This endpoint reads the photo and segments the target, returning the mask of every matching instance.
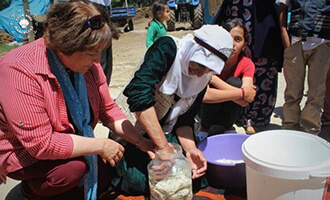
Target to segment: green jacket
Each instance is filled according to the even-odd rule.
[[[157,20],[158,19],[153,19],[153,20],[150,24],[148,28],[146,39],[146,45],[148,49],[156,40],[162,36],[167,35],[167,31],[165,25]]]

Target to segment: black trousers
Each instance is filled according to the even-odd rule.
[[[224,126],[225,130],[231,128],[236,121],[237,121],[241,114],[243,109],[243,107],[239,105],[232,101],[226,101],[228,102],[216,103],[212,104],[204,103],[202,104],[200,114],[201,120],[201,124],[203,128],[208,129],[213,125],[220,125]],[[226,82],[231,85],[237,87],[241,87],[242,83],[241,79],[237,77],[229,77]]]

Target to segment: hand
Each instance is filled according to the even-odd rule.
[[[153,165],[151,168],[151,174],[150,174],[153,178],[155,180],[161,180],[167,177],[167,175],[171,170],[172,166],[174,165],[175,161],[173,160],[172,153],[168,154],[169,153],[162,154],[158,152],[155,154],[151,155],[148,150],[148,152],[150,157],[153,159],[157,156],[158,158],[159,159],[155,160]],[[170,146],[173,148],[173,147],[171,144]]]
[[[118,162],[122,159],[124,152],[124,147],[120,144],[110,139],[105,139],[104,137],[103,142],[103,147],[101,153],[99,154],[101,157],[105,162],[108,161],[112,167],[114,167],[116,162]]]
[[[142,138],[138,145],[138,147],[141,151],[146,152],[155,152],[155,146],[153,142],[149,139],[145,138]]]
[[[206,173],[207,167],[207,162],[203,154],[199,149],[195,148],[191,150],[186,152],[186,156],[190,163],[192,168],[192,179],[194,179],[198,178],[202,176]]]
[[[159,148],[159,146],[156,150],[160,155],[164,155],[171,154],[174,152],[175,152],[175,151],[172,145],[168,143],[167,144],[165,147]]]
[[[256,86],[252,85],[253,86],[245,86],[241,87],[243,88],[245,93],[243,99],[249,102],[255,101],[254,100],[256,93]]]
[[[170,172],[172,167],[174,163],[174,161],[172,160],[159,160],[159,162],[155,163],[151,168],[151,174],[150,174],[153,178],[155,180],[161,180],[167,177],[168,173]]]
[[[165,147],[161,149],[154,148],[154,149],[147,151],[147,152],[149,156],[152,160],[156,158],[156,152],[157,152],[159,156],[160,154],[160,159],[163,160],[170,160],[165,156],[168,155],[169,155],[173,153],[174,152],[175,152],[174,148],[171,144],[167,143],[166,147]]]

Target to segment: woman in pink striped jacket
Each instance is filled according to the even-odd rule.
[[[115,163],[122,158],[124,150],[122,145],[110,139],[94,137],[93,129],[99,120],[106,126],[130,143],[135,144],[143,151],[153,150],[152,142],[139,136],[135,129],[109,95],[106,79],[99,63],[101,50],[107,48],[111,43],[111,38],[118,38],[112,27],[98,7],[87,1],[75,1],[56,5],[49,11],[45,25],[45,33],[44,37],[33,42],[15,49],[4,56],[0,61],[0,174],[4,183],[6,176],[22,181],[19,186],[23,196],[29,199],[37,199],[48,196],[57,196],[61,199],[82,199],[84,189],[86,199],[95,199],[111,185],[111,176],[114,172]]]

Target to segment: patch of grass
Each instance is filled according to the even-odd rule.
[[[4,53],[8,52],[13,49],[19,46],[20,45],[14,45],[0,44],[0,53]]]

